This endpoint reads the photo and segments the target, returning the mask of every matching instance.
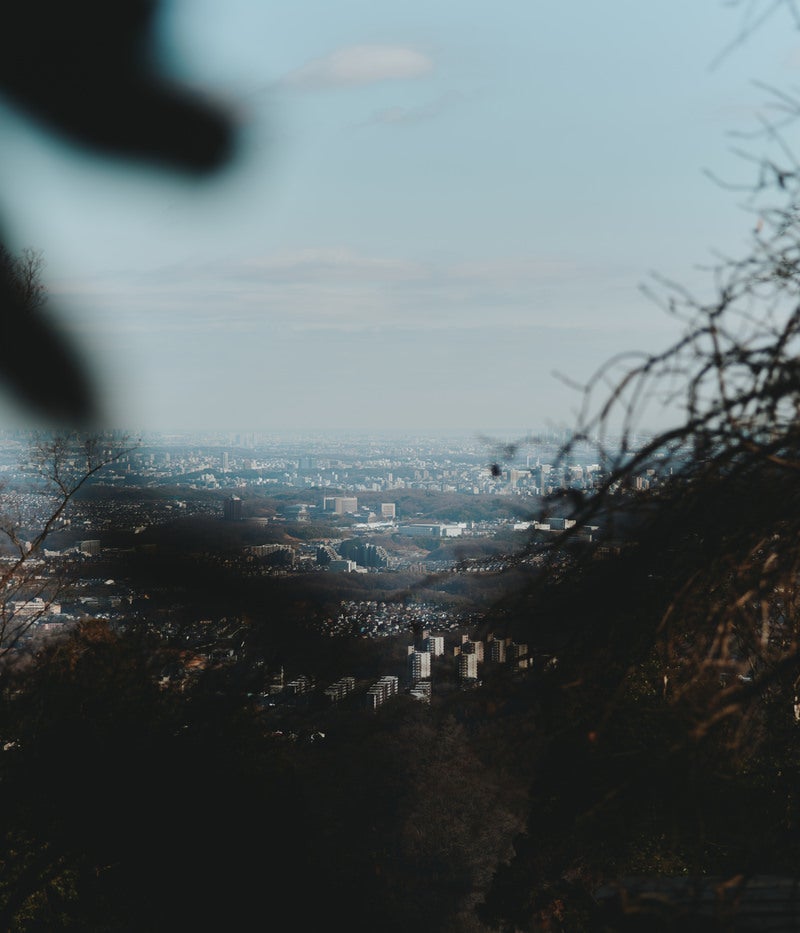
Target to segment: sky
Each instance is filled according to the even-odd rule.
[[[717,254],[744,255],[752,241],[754,217],[743,196],[708,175],[736,184],[753,179],[753,166],[733,151],[771,106],[763,84],[789,89],[800,79],[800,34],[781,8],[739,45],[735,38],[767,3],[708,0],[500,0],[496,2],[299,0],[290,5],[251,0],[177,0],[163,4],[159,50],[170,74],[222,102],[238,122],[241,143],[233,162],[215,178],[190,183],[172,174],[93,156],[37,129],[14,111],[1,111],[0,210],[14,247],[42,250],[52,312],[92,362],[108,425],[134,431],[216,429],[259,431],[442,431],[506,435],[573,423],[584,399],[580,389],[604,362],[618,353],[661,350],[679,334],[679,326],[644,291],[660,275],[707,295]],[[672,416],[655,405],[643,427],[658,427]],[[7,398],[0,409],[8,423],[23,416]]]

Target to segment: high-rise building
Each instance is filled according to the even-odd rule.
[[[505,663],[506,659],[506,644],[504,640],[494,639],[489,642],[490,660],[495,663]]]
[[[358,566],[355,561],[347,559],[340,559],[336,558],[329,561],[326,566],[330,572],[344,572],[348,573],[355,572]]]
[[[355,538],[342,541],[338,548],[341,558],[352,560],[363,567],[383,567],[388,565],[389,561],[388,554],[384,548],[359,539]]]
[[[472,680],[476,680],[478,675],[478,659],[476,654],[471,654],[463,653],[458,656],[458,676],[461,681]]]
[[[507,660],[516,661],[528,656],[528,645],[525,643],[517,643],[512,641],[507,647],[506,654]]]
[[[423,645],[424,649],[432,655],[436,657],[443,656],[445,652],[444,643],[444,636],[437,636],[429,635],[424,638]]]
[[[513,469],[510,469],[508,474],[509,478],[509,482],[512,487],[517,487],[520,481],[530,478],[532,475],[530,470]]]
[[[336,514],[354,513],[358,511],[358,501],[357,497],[344,497],[337,496],[333,497],[323,497],[323,511],[330,511]]]
[[[242,501],[238,496],[232,495],[224,501],[223,508],[225,521],[239,521],[242,517]]]
[[[455,655],[468,654],[475,655],[477,662],[483,662],[484,658],[484,643],[481,641],[473,641],[466,635],[462,635],[462,644],[454,649]]]
[[[429,679],[431,675],[431,654],[427,652],[413,651],[408,654],[408,672],[409,678],[412,683],[425,679]]]

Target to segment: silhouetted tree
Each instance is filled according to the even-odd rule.
[[[0,568],[0,662],[16,649],[20,640],[49,611],[68,581],[65,568],[53,562],[45,575],[37,564],[49,535],[60,526],[71,503],[84,487],[106,468],[131,449],[125,436],[61,434],[40,437],[30,449],[26,465],[41,504],[38,516],[13,514],[12,497],[0,495],[0,540],[4,541],[9,556]]]
[[[16,256],[12,255],[4,245],[0,244],[0,268],[3,278],[10,282],[18,297],[19,307],[35,313],[46,302],[47,294],[42,278],[44,266],[44,258],[43,253],[29,247],[24,249]]]
[[[778,156],[757,160],[758,176],[748,192],[755,219],[750,250],[741,260],[724,260],[713,272],[717,295],[708,302],[667,281],[658,294],[666,311],[684,322],[684,334],[675,344],[632,365],[625,357],[608,363],[587,385],[584,414],[561,456],[568,459],[578,444],[594,443],[607,471],[595,490],[568,495],[575,527],[600,522],[606,537],[593,545],[567,530],[552,552],[548,572],[518,597],[515,622],[555,658],[530,684],[529,706],[542,734],[531,767],[531,809],[527,831],[517,839],[515,857],[498,871],[480,915],[501,930],[652,929],[656,918],[598,917],[594,894],[601,882],[622,882],[631,875],[736,878],[745,883],[754,873],[800,875],[797,845],[800,811],[792,779],[800,761],[800,619],[797,588],[800,569],[800,369],[796,352],[800,346],[800,230],[797,225],[800,173],[777,127],[770,126],[765,138],[778,142]],[[674,425],[641,442],[641,413],[648,405],[683,401]],[[779,92],[785,118],[800,116],[800,101]]]

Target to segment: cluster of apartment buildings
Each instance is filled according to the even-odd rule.
[[[472,640],[467,634],[462,634],[460,642],[453,647],[453,655],[456,659],[458,680],[462,683],[478,682],[480,666],[486,661],[495,664],[513,663],[519,669],[527,668],[531,662],[527,644],[514,642],[511,637],[499,638],[490,633],[485,640]],[[420,639],[408,646],[407,667],[407,675],[412,686],[431,678],[432,659],[445,656],[445,639],[443,635],[432,635],[425,630]]]
[[[495,664],[511,663],[520,670],[530,666],[531,659],[527,644],[514,642],[510,637],[498,638],[489,633],[485,642],[480,640],[473,641],[467,635],[463,635],[461,643],[455,646],[453,655],[457,658],[458,677],[461,682],[477,682],[479,675],[479,666],[486,661]]]

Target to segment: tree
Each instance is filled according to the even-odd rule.
[[[0,661],[16,647],[21,639],[50,609],[63,584],[63,578],[55,573],[40,576],[35,565],[44,542],[63,518],[67,508],[76,495],[96,474],[129,451],[127,438],[106,433],[84,434],[73,431],[40,435],[35,441],[28,457],[28,468],[44,502],[40,515],[33,519],[11,514],[9,495],[0,500],[0,537],[11,550],[13,556],[0,566]],[[16,323],[37,320],[48,296],[42,276],[45,262],[42,252],[29,247],[14,255],[0,242],[0,293],[4,290],[14,309]],[[25,371],[28,384],[47,386],[49,381],[24,363],[24,359],[8,333],[4,346],[11,349],[15,367]],[[47,368],[49,362],[46,355],[41,365]]]
[[[10,283],[17,296],[19,307],[29,312],[35,312],[44,305],[47,295],[42,276],[45,263],[43,253],[29,247],[25,248],[16,256],[12,255],[4,245],[0,244],[0,275]]]
[[[48,418],[86,424],[97,415],[97,407],[92,399],[85,368],[77,352],[45,313],[46,291],[42,278],[44,262],[41,252],[26,247],[16,256],[0,243],[0,311],[3,327],[3,340],[0,344],[0,376],[19,401]],[[24,349],[35,351],[36,365],[32,365],[30,356]]]
[[[628,875],[710,877],[746,882],[754,873],[800,875],[796,841],[800,825],[800,802],[793,786],[800,746],[800,491],[800,301],[800,171],[784,134],[800,115],[800,100],[778,90],[782,124],[764,128],[765,154],[753,159],[758,174],[745,193],[755,219],[750,250],[740,259],[723,259],[713,271],[715,298],[703,302],[675,283],[663,282],[656,298],[685,325],[683,337],[659,354],[612,361],[586,384],[584,414],[561,454],[565,461],[579,443],[596,442],[598,461],[608,466],[598,489],[568,496],[576,526],[600,522],[606,538],[594,547],[566,531],[553,550],[549,572],[518,596],[515,623],[558,659],[530,684],[529,701],[542,738],[530,763],[532,804],[527,830],[517,840],[515,857],[499,870],[480,915],[501,930],[566,929],[678,929],[679,919],[657,920],[638,902],[641,917],[599,918],[594,893],[603,882],[624,883]],[[644,402],[683,402],[674,426],[636,444]],[[766,15],[783,5],[749,4]],[[747,21],[738,42],[751,31]]]
[[[50,609],[67,582],[66,566],[53,565],[44,574],[40,565],[41,553],[49,535],[60,525],[76,495],[99,474],[131,449],[125,436],[101,435],[86,436],[74,433],[39,437],[30,450],[26,465],[32,484],[41,501],[40,511],[37,517],[14,514],[14,496],[8,490],[2,499],[3,513],[0,517],[0,533],[11,553],[0,566],[0,663],[17,649],[21,640]]]

